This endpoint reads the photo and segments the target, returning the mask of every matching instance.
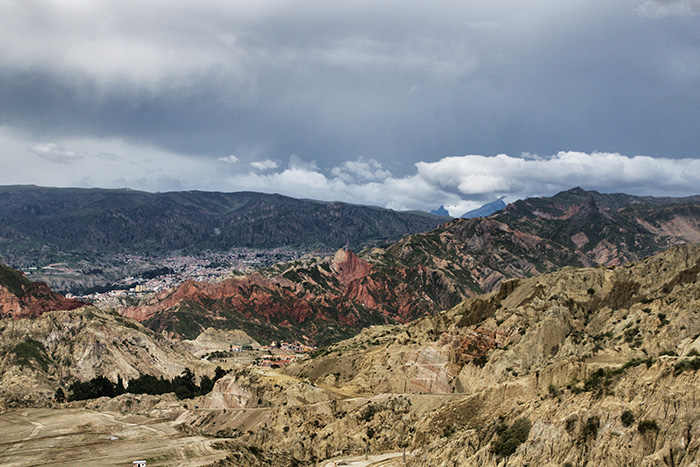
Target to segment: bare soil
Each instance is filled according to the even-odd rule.
[[[184,434],[175,428],[173,422],[151,419],[142,415],[128,415],[79,409],[23,409],[0,414],[0,465],[9,467],[30,466],[65,466],[72,465],[131,466],[134,460],[147,460],[147,466],[204,466],[224,458],[228,452],[216,450],[216,445],[222,440]]]

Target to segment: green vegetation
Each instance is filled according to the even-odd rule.
[[[659,428],[656,421],[652,419],[648,419],[646,420],[640,421],[637,428],[639,432],[643,434],[650,431],[659,431]]]
[[[63,389],[59,387],[55,392],[54,396],[54,400],[57,402],[61,403],[66,402],[66,398]]]
[[[700,357],[695,357],[691,359],[684,359],[679,361],[675,363],[674,368],[674,375],[678,375],[685,371],[697,371],[700,367]]]
[[[548,388],[548,393],[549,391],[550,396],[554,397],[558,397],[561,393],[559,389],[553,384],[550,384]]]
[[[483,355],[473,359],[471,362],[475,365],[479,367],[483,368],[488,361],[488,355]]]
[[[634,422],[635,418],[633,414],[630,410],[627,410],[623,411],[620,417],[622,424],[626,427],[630,426]]]
[[[511,456],[517,450],[518,446],[527,440],[532,424],[528,419],[516,419],[510,427],[502,423],[495,429],[499,437],[492,445],[491,451],[503,457]]]
[[[26,336],[9,351],[16,356],[16,364],[22,367],[33,367],[32,361],[40,366],[44,371],[48,371],[48,366],[50,359],[41,343],[27,336]]]
[[[645,364],[648,369],[653,363],[652,357],[646,359],[638,358],[633,358],[620,367],[615,369],[605,368],[599,368],[588,377],[584,381],[583,387],[577,386],[575,381],[566,387],[575,393],[586,392],[596,392],[598,396],[608,391],[615,378],[624,373],[627,369]]]
[[[215,382],[228,372],[217,366],[213,380],[204,374],[200,381],[200,386],[195,383],[195,374],[187,367],[181,374],[170,380],[161,377],[157,378],[151,375],[142,375],[138,378],[130,380],[126,389],[120,377],[115,384],[102,375],[85,382],[75,382],[69,388],[70,394],[68,401],[92,399],[102,397],[114,397],[124,393],[158,395],[173,392],[180,399],[188,399],[211,392]]]
[[[32,283],[19,272],[0,263],[0,284],[9,290],[13,294],[18,297],[22,297],[24,294],[24,288]]]
[[[590,416],[586,421],[582,429],[581,435],[584,440],[586,440],[589,438],[593,438],[593,439],[597,437],[600,421],[598,416]]]

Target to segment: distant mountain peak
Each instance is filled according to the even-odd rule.
[[[494,213],[499,211],[507,206],[505,202],[503,201],[504,197],[501,197],[496,200],[492,202],[486,204],[474,210],[472,210],[462,215],[461,217],[464,218],[486,217]]]
[[[449,212],[448,212],[444,206],[445,205],[440,205],[440,207],[439,208],[435,210],[431,210],[430,213],[431,214],[439,216],[450,216]]]

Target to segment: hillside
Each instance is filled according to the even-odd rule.
[[[57,293],[53,293],[47,285],[43,283],[30,281],[21,273],[0,263],[0,319],[9,318],[13,319],[28,318],[35,318],[48,311],[59,310],[70,310],[86,305],[80,301],[69,299]]]
[[[535,234],[564,246],[581,252],[594,264],[620,264],[654,254],[676,244],[700,242],[700,196],[684,198],[667,198],[639,197],[623,194],[606,194],[574,188],[550,198],[531,198],[513,203],[501,212],[494,214],[493,218],[521,231]]]
[[[325,344],[350,336],[369,325],[402,323],[449,308],[470,296],[499,289],[504,279],[532,277],[568,266],[614,265],[641,258],[673,245],[700,241],[700,199],[644,198],[618,194],[606,195],[574,188],[550,198],[529,199],[516,202],[489,218],[455,219],[429,232],[411,235],[385,248],[369,248],[356,255],[349,251],[339,251],[335,257],[319,258],[276,265],[252,276],[231,278],[214,284],[188,283],[145,300],[137,306],[121,307],[120,311],[156,330],[191,339],[208,327],[239,328],[264,341],[286,338]]]
[[[236,433],[236,441],[230,443],[228,461],[218,465],[255,465],[263,459],[275,459],[268,465],[306,465],[318,459],[409,449],[409,466],[535,465],[692,466],[700,454],[700,420],[695,401],[698,397],[700,358],[700,245],[676,247],[648,259],[618,267],[570,268],[533,278],[505,282],[497,292],[469,299],[452,310],[405,325],[374,327],[287,368],[284,375],[241,372],[224,377],[201,403],[219,410],[226,408],[234,415],[188,413],[181,418],[206,433]],[[224,394],[239,394],[238,398],[226,398]]]
[[[0,187],[0,259],[27,260],[51,253],[134,253],[161,254],[176,250],[183,250],[196,254],[207,250],[224,251],[234,247],[272,248],[286,245],[302,249],[326,248],[331,250],[346,246],[356,248],[372,243],[398,238],[406,234],[430,230],[445,220],[440,217],[418,212],[401,212],[375,207],[297,199],[279,195],[248,192],[229,193],[190,191],[184,192],[150,193],[127,190],[48,188],[29,186]]]
[[[0,408],[0,412],[12,407],[40,406],[49,404],[58,388],[66,389],[73,381],[85,381],[98,376],[104,376],[111,380],[136,378],[143,374],[169,378],[178,375],[187,367],[197,370],[202,366],[194,357],[163,337],[112,311],[105,311],[88,306],[71,311],[49,311],[34,319],[0,320]]]
[[[339,250],[334,257],[279,265],[260,274],[233,277],[214,283],[188,281],[175,288],[144,299],[137,305],[118,307],[121,314],[138,320],[157,332],[169,332],[173,337],[193,339],[209,326],[224,329],[242,329],[255,338],[264,342],[276,340],[305,341],[314,344],[328,344],[356,334],[358,330],[371,325],[410,321],[435,311],[437,306],[447,306],[462,296],[443,291],[444,296],[429,296],[431,288],[421,289],[432,280],[424,269],[377,267],[359,258],[350,251]]]

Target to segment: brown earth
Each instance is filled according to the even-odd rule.
[[[23,274],[4,265],[0,264],[0,319],[10,318],[15,320],[25,318],[35,318],[48,311],[61,310],[71,310],[87,305],[83,302],[67,298],[57,293],[52,292],[48,285],[42,282],[32,282],[26,279]]]

